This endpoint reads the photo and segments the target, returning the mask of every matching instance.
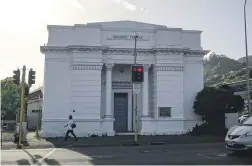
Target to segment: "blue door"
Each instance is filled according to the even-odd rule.
[[[127,132],[128,116],[128,93],[114,93],[114,119],[115,117],[114,126],[114,131],[118,133],[119,132]]]

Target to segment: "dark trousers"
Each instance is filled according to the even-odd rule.
[[[77,139],[77,138],[73,131],[74,130],[67,130],[65,138],[66,141],[68,138],[69,133],[71,133],[74,137],[76,141]]]

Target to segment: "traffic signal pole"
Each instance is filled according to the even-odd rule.
[[[247,93],[248,109],[248,115],[251,116],[252,116],[251,110],[251,106],[250,91],[250,83],[249,79],[250,75],[249,62],[248,54],[247,39],[247,31],[246,16],[246,8],[247,0],[245,0],[244,5],[244,20],[245,36],[245,43],[246,59],[246,72],[247,88]]]
[[[137,130],[138,130],[137,115],[137,111],[138,99],[138,95],[136,94],[134,94],[135,104],[134,119],[134,123],[135,135],[134,140],[136,144],[138,141],[138,135]],[[134,65],[136,66],[137,50],[136,51],[137,41],[137,37],[138,37],[136,33],[135,36],[135,42],[134,57]]]
[[[24,98],[25,84],[26,68],[25,64],[23,67],[23,68],[21,84],[21,105],[19,119],[20,117],[19,126],[19,137],[18,148],[21,148],[21,144],[23,136],[23,127],[22,123],[23,125],[24,109]]]

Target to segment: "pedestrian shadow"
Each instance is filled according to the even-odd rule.
[[[20,159],[22,160],[18,160],[16,161],[17,165],[30,165],[30,162],[26,159]]]
[[[36,163],[40,161],[39,160],[43,158],[41,155],[33,155],[29,153],[29,152],[24,149],[23,151],[30,157],[31,161],[30,163],[29,160],[25,159],[17,160],[16,163],[17,161],[17,165],[35,165],[33,164],[40,165],[44,165],[41,163]],[[61,165],[57,160],[48,158],[44,158],[46,159],[43,159],[43,163],[46,163],[48,165]]]

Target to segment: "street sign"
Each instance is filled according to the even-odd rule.
[[[133,94],[140,94],[140,84],[133,84]]]

